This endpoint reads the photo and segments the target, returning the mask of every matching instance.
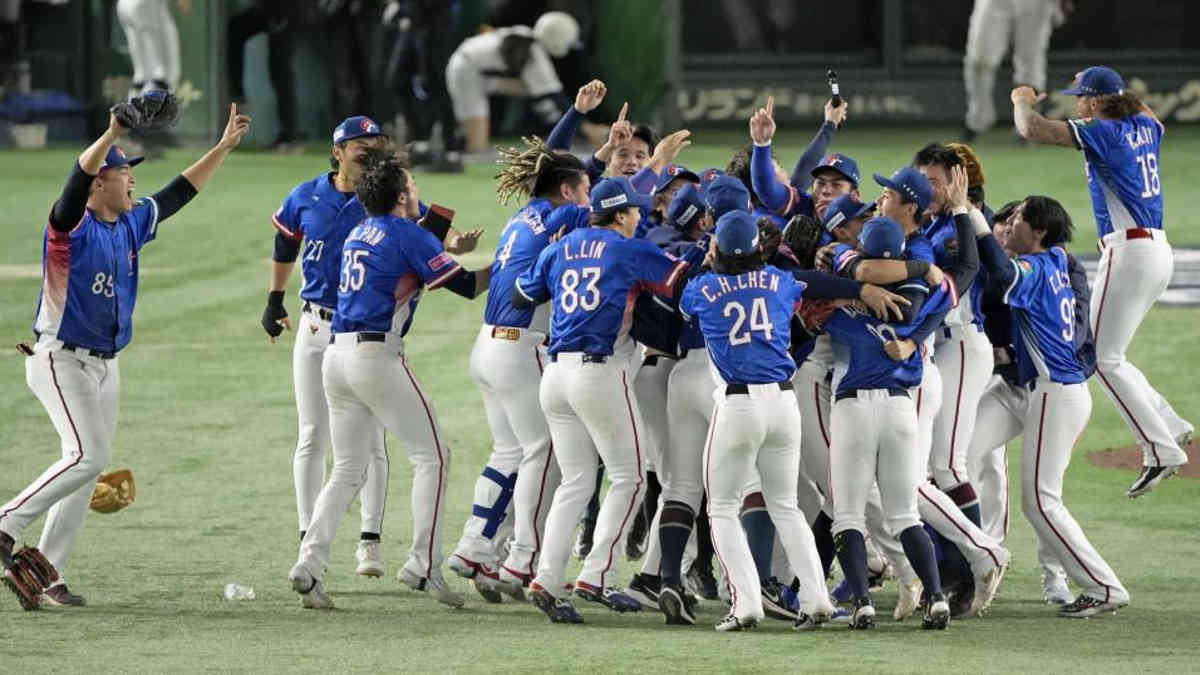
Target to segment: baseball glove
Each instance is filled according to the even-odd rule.
[[[981,163],[978,157],[970,146],[962,143],[952,142],[946,145],[954,151],[962,162],[967,172],[968,180],[968,187],[971,188],[984,185],[985,179]]]
[[[824,230],[820,222],[810,216],[796,215],[788,222],[782,233],[782,243],[788,247],[804,269],[813,269],[815,255]]]
[[[3,582],[17,597],[23,609],[30,611],[39,609],[43,592],[59,579],[58,572],[38,549],[25,547],[11,555],[12,564],[4,570]]]
[[[90,504],[92,510],[102,513],[111,513],[121,510],[134,502],[136,497],[136,486],[133,474],[127,468],[101,475],[94,489]]]
[[[814,301],[804,301],[798,315],[804,326],[811,333],[817,333],[839,305],[834,300],[818,300]]]
[[[132,99],[128,102],[115,105],[109,110],[123,127],[144,131],[158,131],[173,127],[178,120],[180,113],[179,101],[173,94],[160,90],[152,90]]]

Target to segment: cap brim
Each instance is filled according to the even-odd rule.
[[[131,158],[127,160],[127,165],[131,167],[135,166],[143,162],[145,158],[144,156],[138,156],[140,157]]]
[[[875,202],[865,202],[860,208],[852,217],[852,219],[856,219],[875,211],[877,206]]]
[[[630,196],[629,205],[636,206],[647,209],[652,207],[653,203],[653,199],[652,195],[640,193],[635,193]]]
[[[881,186],[887,188],[899,191],[898,185],[888,178],[879,174],[875,173],[873,177],[876,183]]]
[[[1083,92],[1077,87],[1075,88],[1067,89],[1058,91],[1060,94],[1071,95],[1075,96],[1082,95]]]
[[[834,165],[825,164],[814,168],[810,173],[813,178],[816,178],[818,173],[825,171],[834,171],[848,180],[856,187],[858,186],[858,181],[852,176],[843,171]]]

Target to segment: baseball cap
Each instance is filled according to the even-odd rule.
[[[627,178],[623,177],[606,178],[598,182],[592,189],[590,195],[592,211],[598,213],[620,208],[626,208],[633,206],[644,208],[649,208],[652,203],[651,197],[637,192]]]
[[[749,212],[742,210],[733,210],[721,216],[716,222],[716,238],[718,251],[727,255],[746,255],[751,253],[757,248],[759,231],[755,219]]]
[[[870,258],[886,258],[897,259],[902,256],[905,248],[905,237],[902,227],[894,220],[884,217],[874,217],[865,223],[859,238],[860,244],[865,255]]]
[[[680,165],[668,164],[659,175],[653,188],[651,194],[656,194],[661,190],[665,189],[671,182],[677,178],[681,178],[693,183],[700,183],[700,177],[695,173]]]
[[[333,143],[341,143],[358,138],[380,136],[385,135],[379,125],[370,118],[365,116],[351,116],[342,121],[333,131]]]
[[[688,230],[704,214],[705,206],[698,187],[690,183],[680,188],[675,194],[667,210],[667,223],[680,230]]]
[[[875,202],[862,203],[851,194],[845,194],[835,199],[826,209],[824,213],[823,225],[826,231],[830,231],[850,221],[861,217],[875,210]]]
[[[730,211],[737,210],[749,213],[750,203],[750,195],[742,181],[732,176],[722,175],[713,179],[708,186],[704,196],[706,207],[713,212],[715,218],[719,218]]]
[[[895,172],[890,179],[879,174],[874,174],[874,180],[881,186],[895,190],[907,199],[916,203],[922,211],[928,207],[933,197],[933,189],[927,177],[913,167],[904,167]]]
[[[860,177],[858,165],[854,159],[841,153],[833,153],[824,157],[819,165],[812,170],[811,175],[815,178],[821,172],[825,170],[833,170],[841,174],[849,180],[857,189]]]
[[[129,158],[118,146],[114,145],[109,148],[103,164],[101,170],[109,168],[117,168],[125,166],[133,167],[142,162],[145,157],[137,157]]]
[[[1114,70],[1105,66],[1094,66],[1077,73],[1072,87],[1061,91],[1062,94],[1081,96],[1095,96],[1111,94],[1122,94],[1124,90],[1124,82],[1120,75]]]

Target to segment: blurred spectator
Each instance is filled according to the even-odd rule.
[[[22,89],[21,84],[16,82],[16,67],[21,58],[23,51],[23,41],[24,37],[20,21],[21,0],[0,0],[0,99],[4,96],[10,86],[16,84],[16,89]]]
[[[334,87],[331,107],[334,119],[369,114],[373,99],[373,88],[371,62],[369,56],[380,22],[380,5],[374,0],[317,0],[316,5],[323,22],[323,28],[333,66]]]
[[[133,98],[148,90],[170,90],[178,86],[181,73],[180,45],[178,31],[167,0],[118,0],[116,7],[117,16],[124,31],[133,69],[129,98]],[[178,0],[178,7],[183,14],[191,14],[192,0]]]
[[[540,17],[533,28],[526,26],[505,27],[469,38],[462,43],[451,56],[445,71],[447,87],[451,97],[456,118],[466,137],[467,152],[483,152],[489,144],[489,120],[488,95],[495,94],[530,98],[535,115],[546,128],[552,127],[569,103],[563,93],[563,87],[550,58],[565,56],[579,38],[579,25],[571,15],[561,12],[548,12]]]
[[[592,0],[490,0],[487,24],[496,28],[517,25],[534,25],[541,15],[550,11],[560,11],[571,15],[579,23],[580,35],[578,47],[572,49],[563,57],[553,57],[553,64],[566,92],[576,91],[595,77],[595,70],[590,61],[590,46],[594,44],[595,18],[595,6]]]
[[[244,52],[246,42],[254,36],[265,31],[268,35],[268,67],[270,82],[275,94],[279,128],[279,132],[273,144],[274,150],[285,151],[297,149],[295,88],[291,61],[295,42],[295,20],[288,10],[295,10],[295,3],[284,0],[256,0],[251,7],[231,17],[228,24],[227,39],[227,64],[231,99],[243,106],[247,100],[244,87]]]
[[[971,143],[978,134],[988,130],[995,124],[994,88],[997,70],[1011,42],[1014,86],[1027,85],[1040,92],[1045,90],[1047,74],[1047,52],[1053,27],[1060,25],[1072,8],[1070,0],[976,0],[970,19],[964,63],[964,77],[967,99],[964,140]]]
[[[409,159],[414,166],[431,165],[435,170],[461,171],[462,142],[446,85],[445,76],[446,65],[457,41],[454,28],[458,23],[456,15],[460,8],[459,3],[445,0],[391,0],[384,9],[384,25],[395,26],[396,36],[386,69],[386,81],[399,100],[406,123],[409,143]],[[435,123],[441,123],[442,153],[436,156],[430,144]]]

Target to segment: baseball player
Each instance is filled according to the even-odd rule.
[[[923,358],[912,348],[896,359],[884,349],[890,343],[899,343],[912,335],[925,319],[946,313],[954,295],[949,283],[930,289],[919,277],[903,282],[895,288],[912,302],[898,323],[885,323],[847,307],[836,311],[824,326],[833,338],[835,365],[833,388],[836,393],[831,416],[831,440],[829,456],[830,488],[834,511],[833,531],[838,548],[838,557],[853,594],[852,628],[872,628],[874,611],[868,591],[864,537],[866,502],[873,481],[877,481],[888,530],[902,541],[903,548],[924,589],[925,610],[922,627],[944,629],[950,620],[950,609],[943,594],[932,542],[920,523],[918,508],[918,487],[923,481],[927,453],[917,445],[917,411],[909,391],[922,383]],[[863,255],[870,258],[898,258],[904,253],[904,231],[898,222],[881,216],[866,223],[861,236]],[[876,180],[891,190],[903,189],[903,185],[877,175]]]
[[[133,98],[145,90],[171,90],[179,84],[181,72],[179,34],[167,0],[119,0],[116,4],[116,14],[124,32],[133,68],[129,97]],[[178,4],[183,13],[188,14],[191,10],[191,0],[181,0]]]
[[[330,329],[332,337],[322,365],[323,385],[329,408],[334,460],[332,474],[317,498],[313,515],[289,579],[306,608],[329,609],[334,605],[321,583],[339,522],[362,483],[382,424],[405,444],[413,469],[414,542],[408,560],[397,576],[413,589],[434,593],[439,602],[458,608],[464,600],[448,589],[440,569],[445,486],[450,455],[432,405],[406,363],[403,338],[411,326],[422,290],[443,287],[469,299],[485,291],[490,278],[490,268],[466,272],[445,252],[441,239],[447,232],[434,232],[414,222],[420,215],[418,190],[410,175],[389,152],[374,153],[356,187],[357,198],[370,216],[349,232],[342,249],[337,306]]]
[[[62,457],[0,509],[0,561],[6,570],[12,566],[13,545],[32,521],[48,512],[38,547],[59,573],[59,582],[44,592],[50,603],[80,607],[85,598],[68,590],[65,571],[88,508],[96,479],[108,464],[117,421],[120,381],[118,354],[132,339],[132,316],[137,297],[140,248],[156,238],[159,224],[185,206],[207,183],[249,129],[251,119],[232,108],[221,140],[208,152],[154,195],[134,201],[135,180],[132,170],[143,158],[129,158],[114,144],[128,131],[111,113],[108,129],[78,157],[61,195],[52,207],[43,240],[43,282],[33,329],[37,344],[25,348],[26,382],[46,410],[61,440]]]
[[[1143,470],[1126,494],[1132,498],[1145,494],[1188,462],[1183,448],[1191,437],[1193,426],[1181,418],[1124,355],[1142,319],[1169,284],[1174,262],[1163,226],[1162,181],[1159,166],[1160,145],[1165,127],[1133,93],[1126,90],[1121,76],[1109,67],[1095,66],[1078,73],[1073,87],[1063,92],[1077,96],[1079,118],[1065,122],[1047,120],[1032,109],[1034,104],[1046,96],[1020,86],[1011,93],[1017,130],[1030,142],[1075,147],[1084,152],[1085,166],[1102,252],[1093,293],[1090,321],[1096,338],[1098,378],[1143,450]]]
[[[930,456],[930,463],[935,484],[950,496],[976,525],[980,524],[978,497],[967,470],[967,451],[974,429],[978,403],[992,371],[992,349],[982,329],[983,317],[979,309],[984,284],[975,282],[976,273],[953,278],[957,303],[946,316],[945,324],[935,335],[935,360],[942,384],[942,404],[934,419]],[[953,197],[961,203],[951,202],[951,171],[964,165],[954,150],[938,144],[930,144],[917,152],[913,164],[929,181],[934,190],[928,209],[933,216],[923,229],[923,235],[931,241],[936,263],[944,269],[959,257],[960,243],[956,221],[958,211],[964,216],[969,206],[965,182]],[[963,230],[970,240],[971,228]]]
[[[706,342],[717,386],[712,395],[715,401],[704,458],[704,478],[716,551],[731,588],[731,612],[715,626],[721,632],[754,628],[764,615],[759,575],[736,516],[748,483],[756,476],[761,482],[765,504],[803,593],[796,629],[815,629],[830,619],[833,613],[811,532],[796,504],[796,476],[800,475],[798,437],[801,423],[790,380],[796,367],[789,353],[791,320],[807,288],[812,297],[862,299],[876,308],[900,299],[877,288],[812,272],[801,282],[793,274],[763,264],[754,216],[737,209],[718,218],[712,270],[689,281],[679,304],[685,318],[697,322]],[[674,608],[663,606],[670,619]]]
[[[354,189],[364,170],[361,160],[369,148],[383,149],[388,140],[377,123],[364,115],[347,118],[334,129],[331,162],[335,169],[295,186],[271,218],[276,231],[269,293],[261,324],[273,343],[290,323],[283,302],[289,277],[303,246],[301,264],[304,282],[300,292],[302,311],[293,350],[293,372],[298,431],[292,467],[301,541],[312,520],[316,498],[325,482],[325,450],[331,445],[329,413],[322,377],[322,365],[330,340],[330,329],[337,301],[340,258],[344,239],[361,218],[356,217],[360,212],[339,219],[339,214],[354,197]],[[384,428],[379,424],[360,499],[361,523],[356,574],[379,578],[385,573],[380,546],[389,470]]]
[[[563,594],[565,569],[570,547],[570,536],[593,490],[597,461],[602,459],[612,484],[601,506],[593,546],[574,585],[574,594],[620,612],[640,610],[640,603],[612,584],[614,555],[640,500],[643,483],[644,428],[631,390],[633,345],[628,333],[633,301],[640,288],[667,295],[686,265],[663,252],[650,242],[630,238],[650,200],[623,178],[604,179],[591,190],[592,226],[578,229],[543,250],[536,264],[516,280],[513,297],[515,307],[530,307],[550,299],[552,312],[549,352],[552,358],[542,377],[540,395],[563,480],[551,504],[537,575],[530,587],[535,605],[554,622],[581,623],[582,618]]]
[[[1004,300],[1013,313],[1013,339],[1018,382],[1031,390],[1022,426],[1022,504],[1024,513],[1050,555],[1064,566],[1069,577],[1083,589],[1074,601],[1060,608],[1061,617],[1084,618],[1123,607],[1129,603],[1129,593],[1087,538],[1062,501],[1062,483],[1074,443],[1085,427],[1091,411],[1091,398],[1085,381],[1087,376],[1075,353],[1075,299],[1068,272],[1066,251],[1060,246],[1070,240],[1073,227],[1069,216],[1058,202],[1048,197],[1028,196],[1014,213],[1007,245],[1018,257],[1009,260],[992,236],[984,219],[975,219],[981,257],[994,281],[1006,289]]]
[[[472,513],[448,566],[458,574],[476,580],[476,587],[489,594],[500,588],[516,596],[533,578],[547,512],[561,475],[552,454],[550,433],[537,398],[542,371],[549,362],[542,348],[549,330],[549,306],[516,308],[512,302],[514,281],[532,267],[542,250],[555,238],[587,225],[590,212],[588,207],[589,181],[581,160],[533,141],[524,148],[505,151],[508,162],[496,189],[505,203],[515,195],[529,198],[502,230],[492,268],[486,311],[469,361],[473,378],[482,395],[493,440],[493,451],[476,483]],[[506,520],[512,523],[513,535],[507,558],[500,564],[502,539],[497,536]]]

